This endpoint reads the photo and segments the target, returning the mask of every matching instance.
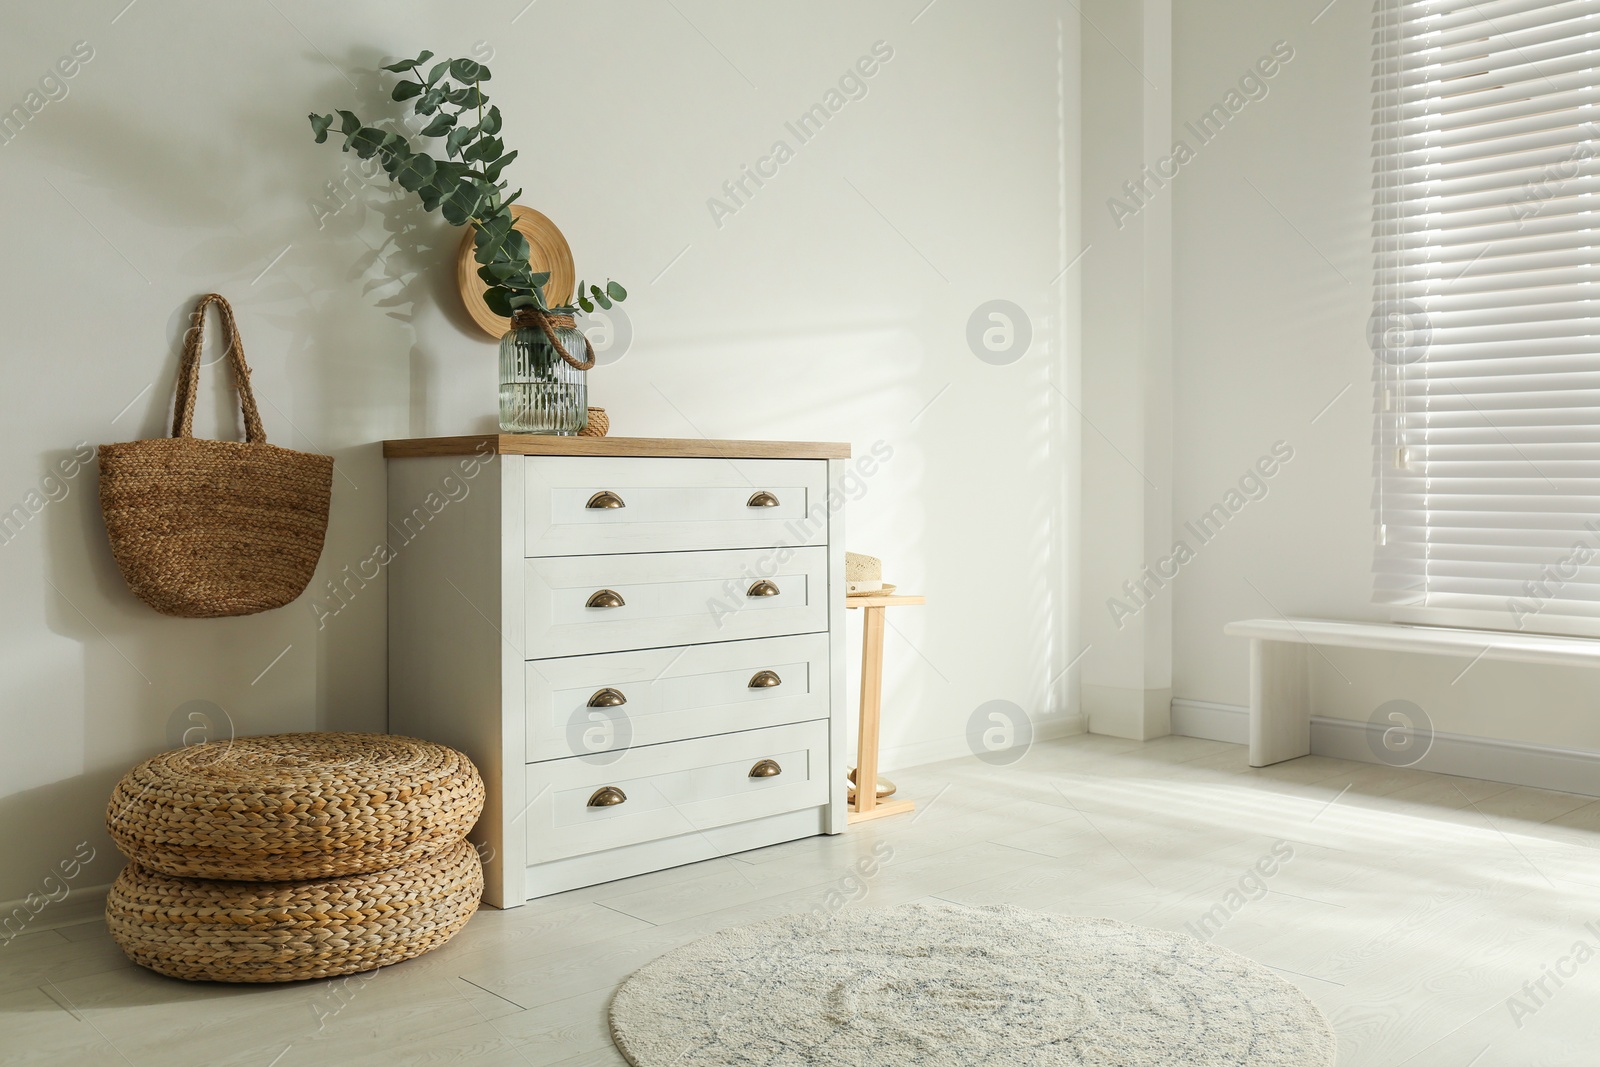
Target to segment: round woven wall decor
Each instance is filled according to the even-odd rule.
[[[173,878],[132,863],[126,867],[109,891],[105,916],[111,936],[136,964],[178,979],[230,982],[278,982],[322,978],[367,971],[409,959],[443,945],[473,916],[484,885],[478,853],[464,840],[445,851],[387,871],[351,877],[298,882],[256,883]]]
[[[121,851],[143,867],[177,877],[271,881],[335,877],[381,871],[451,848],[466,837],[482,811],[485,793],[480,775],[464,754],[435,743],[400,736],[344,733],[304,733],[219,740],[163,753],[131,769],[114,789],[107,811],[107,828]]]
[[[566,306],[572,301],[577,279],[571,249],[558,227],[546,216],[534,209],[514,204],[510,209],[513,216],[513,228],[525,236],[530,246],[529,261],[535,272],[550,272],[550,277],[543,290],[548,306],[552,308]],[[469,227],[458,250],[458,284],[468,313],[484,331],[497,340],[511,330],[509,319],[497,315],[489,309],[483,298],[488,286],[477,274],[481,265],[475,260],[475,230]]]

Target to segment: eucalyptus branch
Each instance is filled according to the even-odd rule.
[[[490,106],[481,85],[492,78],[488,67],[468,59],[443,60],[426,79],[419,70],[434,54],[425,50],[417,58],[386,65],[383,69],[415,80],[401,80],[391,92],[392,101],[411,101],[416,116],[432,116],[419,136],[445,139],[445,159],[415,149],[405,134],[367,125],[349,110],[309,117],[317,144],[325,142],[337,119],[345,151],[354,151],[363,159],[377,157],[392,180],[419,197],[425,211],[439,210],[452,225],[473,227],[478,276],[489,286],[483,299],[495,313],[507,317],[520,308],[548,309],[543,290],[550,274],[532,271],[528,239],[515,229],[511,207],[523,190],[502,196],[509,183],[499,176],[518,154],[504,150],[499,109]],[[588,312],[626,298],[626,291],[614,281],[604,287],[590,286],[587,295],[580,284],[575,299]],[[475,108],[477,125],[463,128],[460,118]]]

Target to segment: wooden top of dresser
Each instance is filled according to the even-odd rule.
[[[485,434],[449,437],[391,440],[383,442],[383,455],[390,459],[478,454],[515,455],[706,458],[737,459],[845,459],[851,457],[850,443],[608,437],[592,437],[513,434]]]

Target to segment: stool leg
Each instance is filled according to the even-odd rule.
[[[863,656],[861,676],[860,715],[856,780],[856,812],[861,813],[871,812],[877,805],[877,787],[882,686],[882,667],[885,607],[865,607],[863,611]]]

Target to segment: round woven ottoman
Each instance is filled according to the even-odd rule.
[[[173,978],[228,982],[278,982],[331,977],[375,969],[418,956],[447,942],[474,914],[483,890],[482,870],[477,853],[467,841],[461,841],[443,851],[383,872],[302,882],[256,883],[175,878],[134,863],[126,867],[109,891],[106,914],[111,936],[134,962]]]
[[[128,771],[113,792],[107,811],[108,830],[120,849],[145,870],[190,878],[280,881],[325,878],[382,871],[451,849],[465,838],[483,810],[484,786],[475,766],[460,752],[435,743],[399,736],[344,733],[305,733],[231,739],[190,746],[158,755]]]

